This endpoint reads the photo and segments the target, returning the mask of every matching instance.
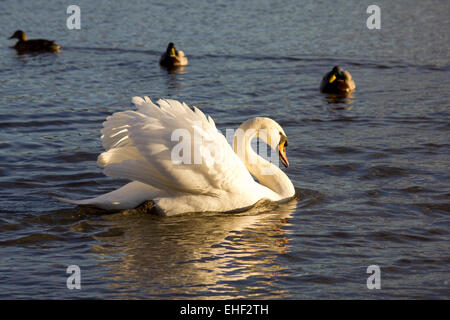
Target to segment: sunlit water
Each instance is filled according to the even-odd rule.
[[[77,1],[81,9],[81,30],[66,29],[66,1],[8,1],[0,3],[0,215],[0,298],[271,298],[275,299],[332,298],[449,298],[449,228],[450,224],[449,127],[449,25],[450,5],[448,1],[400,2],[378,1],[382,14],[381,30],[369,30],[366,25],[368,2],[359,2],[277,1],[235,1],[143,2]],[[289,138],[288,156],[291,166],[285,170],[297,188],[297,198],[284,205],[261,204],[247,212],[236,214],[194,214],[166,217],[131,211],[108,214],[83,210],[54,200],[50,195],[60,195],[78,199],[92,197],[120,187],[127,181],[105,177],[95,161],[101,151],[100,132],[105,117],[115,112],[131,108],[132,95],[180,99],[212,116],[220,129],[237,128],[242,121],[255,116],[268,116],[281,123]],[[342,99],[318,93],[321,77],[337,63],[351,72],[358,88],[352,96]],[[21,27],[32,38],[51,38],[63,47],[61,54],[17,55],[6,38]],[[191,65],[172,74],[160,68],[157,61],[170,40],[187,54]],[[381,290],[367,290],[367,266],[375,264],[381,267]],[[66,268],[74,264],[80,266],[82,290],[68,290]]]

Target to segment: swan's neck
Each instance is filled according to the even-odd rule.
[[[253,139],[259,137],[263,140],[265,140],[263,136],[260,135],[260,129],[254,122],[245,121],[239,128],[234,137],[234,150],[244,163],[248,171],[258,180],[260,184],[270,189],[282,199],[294,196],[295,192],[294,186],[286,174],[275,164],[268,161],[256,153],[252,148],[251,143]]]

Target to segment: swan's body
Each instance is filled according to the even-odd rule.
[[[340,66],[336,66],[324,76],[321,82],[320,88],[321,92],[328,93],[349,93],[355,90],[356,87],[351,75],[348,71],[344,70]]]
[[[224,136],[217,129],[213,120],[205,116],[198,108],[191,109],[186,104],[173,100],[158,100],[159,107],[151,102],[149,98],[133,97],[133,103],[138,107],[137,111],[118,112],[107,118],[102,131],[102,144],[106,151],[99,156],[98,163],[104,167],[104,173],[109,176],[125,178],[133,181],[119,189],[92,199],[84,200],[61,200],[80,205],[90,205],[109,210],[131,209],[136,207],[146,200],[153,200],[157,208],[165,214],[212,211],[221,212],[247,209],[263,198],[275,201],[290,200],[295,194],[294,186],[285,173],[274,164],[257,155],[251,147],[250,141],[257,136],[278,151],[283,165],[288,166],[285,150],[287,139],[283,130],[274,120],[260,117],[248,120],[241,125],[234,138],[234,151]],[[273,135],[263,136],[264,130],[271,130]],[[180,148],[185,142],[187,147],[180,152]],[[260,182],[254,180],[252,175]]]
[[[179,50],[176,50],[174,44],[170,42],[166,50],[161,56],[159,61],[161,65],[162,66],[170,69],[171,68],[179,67],[188,65],[188,60],[183,51]]]
[[[8,39],[14,39],[15,37],[18,41],[12,48],[16,49],[19,54],[27,53],[48,52],[59,52],[60,48],[54,41],[42,39],[35,39],[27,40],[27,37],[24,31],[18,30]]]

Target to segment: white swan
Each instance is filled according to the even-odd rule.
[[[166,215],[190,212],[224,212],[247,209],[260,200],[265,199],[281,202],[291,199],[295,194],[294,186],[286,174],[275,165],[255,153],[250,144],[253,138],[258,137],[279,153],[280,160],[285,166],[289,166],[285,151],[287,137],[281,126],[272,119],[259,117],[245,121],[234,136],[234,152],[223,134],[218,131],[211,117],[207,117],[196,106],[192,109],[185,104],[174,100],[158,100],[159,107],[148,98],[133,97],[132,101],[138,110],[113,113],[103,124],[102,135],[102,144],[106,151],[99,156],[98,164],[104,167],[104,173],[109,176],[125,178],[133,181],[118,189],[92,199],[80,200],[58,199],[72,204],[96,206],[103,209],[114,210],[135,208],[146,200],[153,200],[157,209]],[[183,162],[174,158],[174,154],[188,160]],[[190,154],[195,158],[192,164],[188,163]],[[189,148],[181,149],[182,143],[188,143]],[[274,134],[262,134],[266,130]],[[181,134],[183,139],[175,139]],[[200,143],[195,141],[200,137]],[[254,180],[252,175],[260,182]]]

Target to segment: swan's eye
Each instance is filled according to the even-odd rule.
[[[288,140],[286,136],[284,136],[280,131],[280,140],[279,145],[282,146],[287,147],[288,145]]]

